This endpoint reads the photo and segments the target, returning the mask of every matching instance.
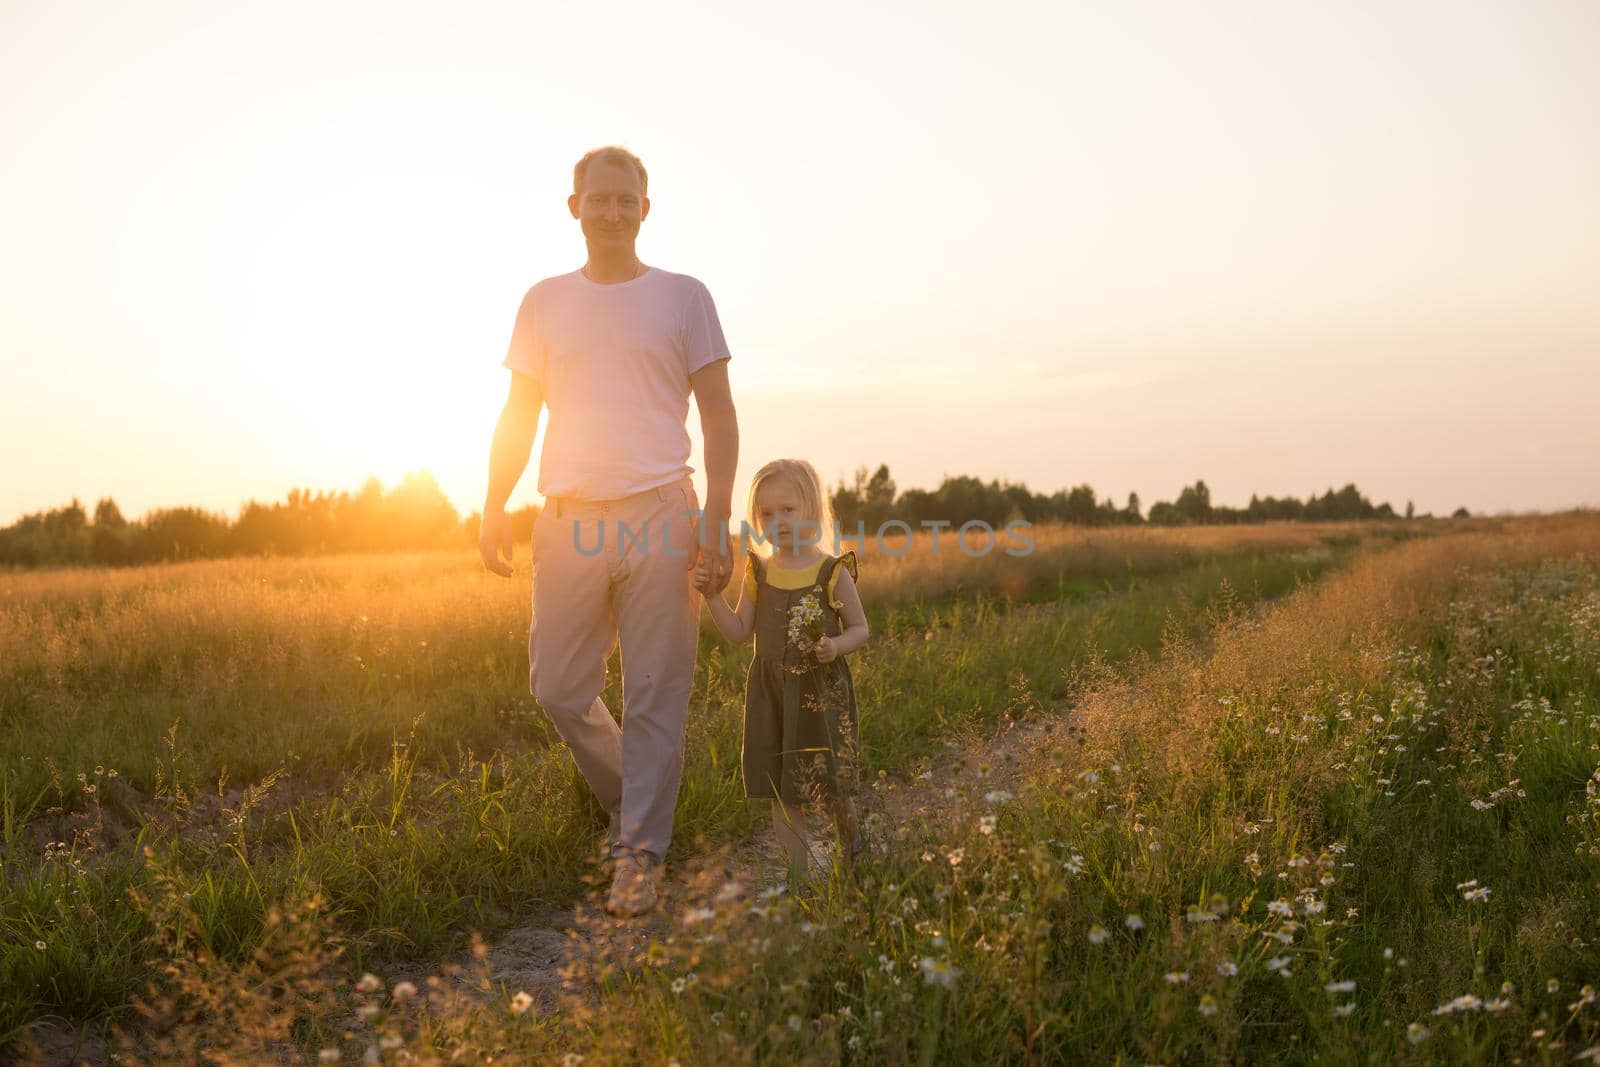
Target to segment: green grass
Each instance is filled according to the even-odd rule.
[[[247,1059],[267,1032],[356,1059],[381,1036],[412,1053],[551,1062],[577,1050],[593,1061],[816,1063],[1166,1062],[1569,1062],[1600,1040],[1600,839],[1600,523],[1583,515],[1534,520],[1372,552],[1361,548],[1220,557],[1066,596],[902,601],[884,611],[858,667],[869,768],[904,772],[879,787],[893,819],[859,878],[835,876],[804,901],[745,892],[719,899],[716,863],[698,878],[699,837],[738,846],[753,824],[734,777],[739,687],[750,650],[703,646],[675,855],[687,902],[707,906],[636,959],[580,958],[576,978],[591,993],[544,1020],[430,991],[428,1012],[349,988],[352,973],[408,959],[438,962],[473,927],[492,932],[532,907],[571,900],[599,825],[564,751],[537,746],[454,752],[408,728],[343,782],[275,809],[271,796],[230,798],[231,817],[184,788],[182,733],[151,761],[167,815],[142,826],[143,839],[33,862],[29,834],[52,817],[95,823],[107,773],[71,777],[37,804],[6,778],[5,988],[0,1034],[55,1011],[81,1018],[108,1012],[158,963],[207,1010],[163,1009],[183,1040],[229,1043]],[[951,776],[951,743],[978,743],[997,722],[1019,716],[1036,728],[1002,794],[994,777]],[[295,937],[339,936],[355,958],[334,971]],[[350,1010],[366,1001],[376,1014],[348,1037]],[[294,904],[320,891],[328,905],[309,919]],[[126,906],[126,888],[151,894],[143,910]],[[1059,721],[1061,695],[1076,701],[1070,724]],[[1263,614],[1244,608],[1286,593]]]
[[[430,636],[427,657],[401,654],[397,625],[318,623],[321,632],[343,635],[321,662],[235,611],[226,630],[190,647],[182,635],[208,634],[203,610],[150,637],[153,649],[70,657],[65,676],[51,679],[43,656],[12,675],[36,683],[5,698],[31,722],[30,751],[0,774],[5,820],[5,892],[0,897],[0,1035],[48,1014],[71,1019],[102,1019],[144,988],[162,959],[144,940],[158,932],[127,891],[150,892],[156,865],[184,900],[195,944],[225,962],[242,963],[259,945],[273,904],[320,890],[358,968],[400,959],[435,960],[460,949],[472,929],[491,935],[540,907],[570,903],[580,892],[601,821],[568,757],[526,695],[522,634],[503,656],[481,620],[468,620],[456,636]],[[855,659],[867,772],[907,769],[939,749],[941,739],[1014,715],[1038,714],[1092,656],[1127,664],[1159,652],[1164,636],[1204,633],[1218,605],[1276,596],[1336,565],[1355,549],[1208,557],[1162,573],[1057,585],[1058,597],[948,599],[873,610],[874,639]],[[754,813],[738,786],[739,712],[749,649],[725,645],[704,632],[674,849],[681,856],[699,839],[734,840],[751,831]],[[312,748],[315,728],[332,700],[348,700],[372,725],[330,724],[328,745]],[[40,707],[82,700],[67,729],[51,732]],[[315,611],[315,590],[290,589],[295,606],[278,610],[292,620]],[[77,603],[54,609],[54,621],[78,617],[84,634],[94,614]],[[59,858],[40,860],[41,834],[70,843]],[[247,660],[236,654],[259,636],[262,652]],[[218,790],[253,782],[258,792]]]
[[[1131,688],[1104,688],[1084,706],[1081,733],[1042,737],[1009,797],[984,798],[986,783],[955,782],[964,801],[923,800],[860,882],[835,879],[810,903],[717,907],[715,917],[682,932],[585,1015],[517,1038],[531,1051],[578,1047],[603,1060],[625,1055],[624,1034],[652,1032],[660,1055],[693,1062],[722,1057],[752,1062],[1235,1062],[1396,1063],[1568,1062],[1600,1041],[1600,771],[1600,570],[1554,535],[1550,543],[1501,541],[1418,546],[1400,559],[1372,558],[1279,607],[1266,621],[1224,626],[1213,653],[1174,647]]]

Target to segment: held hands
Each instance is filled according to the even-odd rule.
[[[734,545],[733,535],[728,524],[729,516],[702,512],[696,522],[692,570],[692,584],[703,595],[720,594],[727,585],[733,571],[732,560]]]
[[[710,587],[714,571],[711,558],[705,553],[699,553],[694,565],[692,575],[692,583],[695,589],[703,595],[711,595],[712,591]]]

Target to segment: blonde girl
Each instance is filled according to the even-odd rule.
[[[837,548],[831,509],[814,467],[804,460],[782,459],[763,465],[751,482],[747,530],[753,533],[737,607],[731,609],[720,594],[708,594],[707,602],[718,630],[730,642],[756,641],[746,684],[741,770],[747,797],[771,799],[774,831],[796,880],[808,876],[811,856],[807,808],[825,808],[846,859],[853,859],[861,847],[855,799],[858,750],[858,708],[846,656],[867,641],[869,629],[856,587],[857,563],[854,551],[834,556],[821,547]],[[710,579],[707,569],[697,567],[696,584],[704,592]]]

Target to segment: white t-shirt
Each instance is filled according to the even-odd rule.
[[[690,442],[686,427],[693,372],[730,355],[709,291],[696,278],[651,267],[636,279],[606,286],[591,281],[580,271],[548,278],[531,287],[522,301],[503,366],[536,378],[550,413],[537,482],[540,494],[594,500],[614,499],[673,483],[694,472],[689,465]]]

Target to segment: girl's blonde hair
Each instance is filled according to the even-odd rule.
[[[770,557],[773,547],[766,539],[765,530],[760,528],[756,502],[757,493],[766,482],[780,479],[788,481],[799,493],[804,511],[803,519],[817,523],[819,534],[818,546],[830,554],[837,554],[838,546],[834,517],[829,498],[815,469],[809,462],[802,459],[777,459],[766,464],[758,470],[751,481],[747,509],[750,526],[762,539],[751,546],[760,556]]]

